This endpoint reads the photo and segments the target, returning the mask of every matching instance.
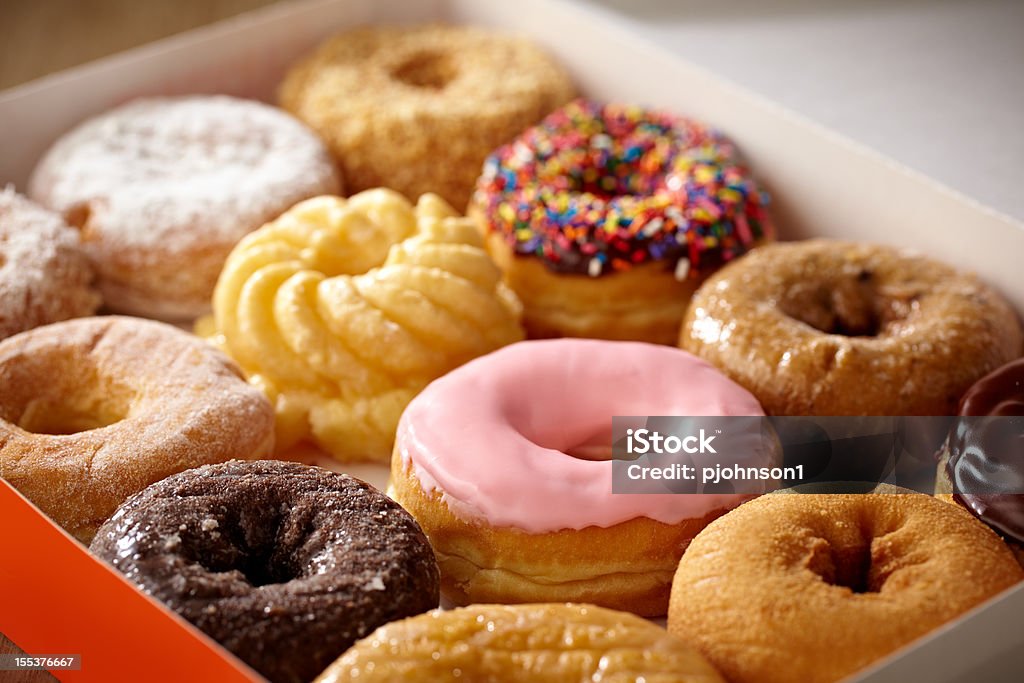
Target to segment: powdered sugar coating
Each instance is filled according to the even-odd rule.
[[[340,180],[323,144],[310,130],[284,112],[260,103],[223,96],[187,96],[137,100],[88,120],[59,139],[38,164],[29,183],[29,195],[82,229],[83,245],[96,264],[105,298],[112,310],[168,319],[185,319],[206,312],[216,277],[229,251],[239,239],[304,198],[340,192]]]
[[[60,216],[44,209],[8,187],[0,190],[0,339],[44,324],[92,314],[100,304],[100,295],[91,287],[94,275],[87,258],[82,251],[77,233],[66,225]]]

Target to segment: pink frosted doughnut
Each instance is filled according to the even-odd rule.
[[[392,495],[415,516],[434,543],[447,595],[457,602],[585,601],[648,615],[664,613],[672,574],[686,544],[706,523],[750,497],[733,494],[612,494],[612,463],[607,460],[585,460],[566,453],[601,439],[607,444],[613,415],[764,415],[755,397],[707,363],[679,350],[644,343],[564,339],[518,343],[473,361],[432,383],[408,406],[399,425],[392,465]],[[774,454],[754,448],[742,466],[774,465]]]

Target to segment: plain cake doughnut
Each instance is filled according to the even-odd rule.
[[[264,396],[244,381],[236,365],[202,340],[166,324],[131,318],[113,316],[75,319],[29,330],[0,342],[0,475],[73,536],[87,544],[98,528],[128,496],[165,477],[185,469],[232,458],[259,458],[271,453],[273,438],[273,409]]]
[[[668,621],[669,631],[696,646],[731,683],[825,683],[840,680],[962,614],[1024,578],[1024,573],[997,535],[963,511],[922,494],[809,494],[762,496],[717,519],[696,537],[684,555],[674,578]]]

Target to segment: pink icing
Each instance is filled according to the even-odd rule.
[[[404,465],[410,466],[425,492],[439,491],[452,512],[461,518],[538,533],[591,526],[608,527],[640,516],[671,524],[700,517],[714,510],[735,507],[751,496],[731,494],[612,494],[611,460],[585,460],[566,455],[565,451],[602,438],[609,443],[613,415],[758,416],[765,414],[755,397],[708,364],[683,350],[643,343],[562,339],[516,343],[466,364],[430,384],[404,411],[396,437]],[[743,466],[775,466],[771,455],[756,451]]]

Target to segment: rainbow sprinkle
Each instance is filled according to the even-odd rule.
[[[517,254],[539,256],[553,271],[583,273],[595,278],[651,261],[665,261],[679,279],[697,275],[703,259],[715,265],[746,252],[755,241],[772,234],[766,211],[768,196],[754,185],[731,142],[713,130],[688,119],[635,106],[575,100],[488,157],[474,195],[474,203],[483,210],[492,230],[504,235]]]

